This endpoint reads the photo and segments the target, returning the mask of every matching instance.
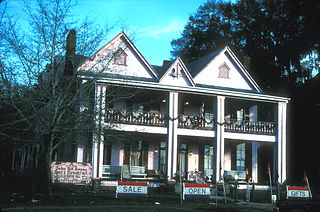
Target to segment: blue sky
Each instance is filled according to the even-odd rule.
[[[127,34],[139,50],[144,56],[150,64],[161,65],[164,59],[170,59],[170,51],[172,50],[170,42],[174,39],[179,38],[187,22],[190,15],[194,14],[199,6],[208,1],[206,0],[89,0],[79,0],[77,8],[80,14],[92,16],[96,22],[102,25],[106,23],[111,25],[115,25],[115,29],[110,34],[110,39],[118,34],[122,30]]]
[[[189,16],[195,13],[199,6],[207,2],[207,0],[78,0],[77,5],[72,12],[79,15],[75,18],[84,18],[88,16],[95,21],[95,23],[103,26],[106,24],[114,27],[105,43],[105,44],[122,31],[126,33],[150,64],[157,65],[161,65],[163,60],[170,59],[170,51],[172,50],[170,42],[174,39],[179,38],[188,20]],[[23,0],[9,0],[8,8],[13,15],[18,16],[23,24],[24,20],[22,14]]]

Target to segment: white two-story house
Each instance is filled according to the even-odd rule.
[[[163,66],[151,66],[125,34],[122,32],[86,61],[77,69],[78,75],[82,80],[82,84],[94,79],[94,94],[92,98],[84,97],[86,103],[81,104],[80,112],[90,106],[89,101],[94,100],[93,106],[96,113],[95,124],[97,129],[92,136],[83,136],[76,149],[76,156],[77,162],[83,162],[89,156],[92,164],[92,178],[99,178],[117,177],[122,166],[141,167],[142,179],[149,179],[149,173],[155,173],[160,174],[169,180],[174,179],[181,172],[184,180],[193,180],[193,173],[198,173],[208,180],[217,181],[237,173],[241,179],[247,170],[252,179],[256,183],[267,183],[267,170],[270,165],[273,180],[282,183],[287,178],[286,165],[286,122],[288,98],[279,96],[265,95],[229,47],[218,50],[189,64],[184,63],[180,57],[173,61],[164,61]]]

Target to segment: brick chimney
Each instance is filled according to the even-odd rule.
[[[64,74],[69,75],[73,75],[73,68],[72,59],[74,55],[75,57],[76,45],[76,33],[75,29],[72,29],[68,34],[66,43],[66,47],[65,64],[65,69]]]

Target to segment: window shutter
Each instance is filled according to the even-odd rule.
[[[125,142],[124,147],[124,154],[123,158],[124,156],[123,164],[128,165],[129,165],[130,154],[130,150],[129,143],[127,142]]]
[[[245,152],[246,156],[245,161],[245,167],[248,168],[249,172],[251,171],[252,167],[252,144],[246,143]]]
[[[143,165],[146,169],[147,171],[148,167],[148,142],[144,141],[143,140],[142,147],[142,167]]]
[[[231,170],[236,170],[236,153],[237,155],[236,148],[236,144],[232,143],[231,143],[230,147],[231,145]]]
[[[204,173],[204,147],[203,145],[199,145],[199,171],[203,173]]]

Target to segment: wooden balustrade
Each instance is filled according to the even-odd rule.
[[[129,111],[106,111],[105,122],[116,123],[131,124],[135,125],[154,126],[166,127],[169,117],[165,114],[150,112],[143,112],[141,113]],[[236,120],[230,119],[224,122],[224,128],[225,132],[231,132],[253,134],[272,135],[276,135],[276,124],[272,122],[265,122],[259,121],[255,122],[251,122],[247,120]],[[215,130],[215,122],[213,118],[201,118],[197,116],[193,116],[179,115],[178,120],[178,127],[186,129],[211,130]]]
[[[276,124],[272,122],[265,122],[259,121],[255,122],[251,122],[247,120],[237,120],[229,119],[231,120],[227,120],[224,125],[224,128],[226,132],[236,132],[241,133],[256,134],[275,135],[276,131]]]
[[[106,112],[105,121],[108,122],[116,123],[131,124],[137,125],[158,126],[166,126],[167,124],[167,120],[164,114],[151,112],[145,112],[141,113],[128,111],[108,111]]]
[[[178,127],[181,128],[190,129],[209,130],[214,130],[214,123],[213,119],[205,118],[201,118],[197,116],[192,116],[180,115],[178,121]]]

